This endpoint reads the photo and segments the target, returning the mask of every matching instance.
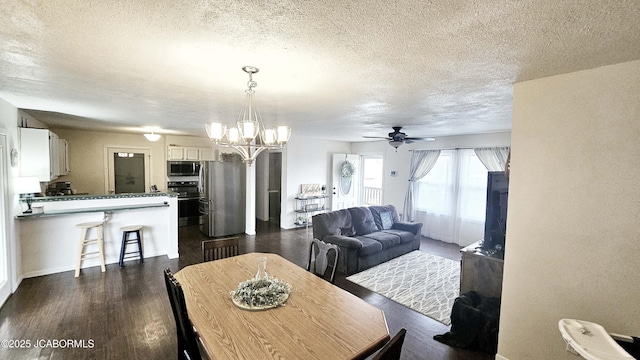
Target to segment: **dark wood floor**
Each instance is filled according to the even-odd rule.
[[[75,278],[72,271],[23,280],[19,287],[0,310],[0,340],[22,340],[17,345],[27,346],[26,341],[31,341],[30,348],[6,348],[5,341],[0,348],[0,359],[175,359],[177,346],[174,323],[162,275],[162,268],[169,267],[175,272],[187,265],[201,262],[200,241],[204,238],[194,226],[179,228],[179,259],[168,260],[165,256],[146,259],[144,265],[134,262],[127,262],[125,268],[119,269],[117,264],[108,265],[104,274],[96,267],[84,270],[79,278]],[[408,330],[403,349],[402,359],[480,359],[494,359],[493,355],[449,347],[433,340],[433,335],[444,333],[449,327],[350,282],[338,274],[335,284],[383,310],[392,334],[404,327]],[[259,222],[257,236],[241,235],[240,252],[269,252],[278,254],[302,267],[306,266],[311,229],[282,230]],[[420,250],[456,260],[460,259],[459,248],[454,245],[423,239]],[[36,341],[48,341],[48,347],[34,348]]]

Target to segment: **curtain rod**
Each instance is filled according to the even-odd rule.
[[[425,150],[458,150],[471,149],[475,149],[473,148],[461,148],[455,147],[457,148],[443,148],[425,149],[410,149],[408,150],[409,152]]]

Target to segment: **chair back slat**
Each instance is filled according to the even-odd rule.
[[[335,277],[335,272],[337,267],[339,252],[338,246],[334,244],[329,244],[314,238],[310,244],[309,259],[307,270],[325,279],[327,270],[331,264],[331,273],[328,280],[333,284]]]
[[[222,259],[231,257],[239,255],[239,237],[230,237],[228,238],[214,239],[210,240],[206,240],[202,241],[202,245],[203,259],[204,262]]]

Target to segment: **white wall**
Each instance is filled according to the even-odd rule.
[[[6,135],[7,144],[8,148],[5,155],[5,159],[7,166],[8,192],[8,199],[11,201],[7,204],[1,204],[5,207],[6,215],[5,220],[6,228],[0,230],[5,232],[9,242],[10,266],[12,268],[11,281],[12,290],[15,291],[18,285],[17,269],[20,266],[19,261],[20,246],[16,240],[16,226],[13,216],[22,211],[18,200],[20,195],[14,194],[14,186],[16,179],[19,175],[19,166],[12,167],[10,160],[10,149],[19,149],[18,130],[18,108],[0,98],[0,134]]]
[[[434,142],[415,142],[411,144],[403,144],[397,150],[390,145],[385,141],[365,142],[353,143],[351,152],[363,155],[382,155],[384,159],[383,199],[383,203],[394,205],[399,213],[402,213],[403,206],[408,184],[411,156],[410,150],[417,149],[441,149],[466,148],[496,146],[510,146],[511,140],[511,132],[502,132],[500,133],[493,133],[472,135],[439,137]],[[391,171],[397,171],[397,176],[391,177]]]
[[[299,136],[292,136],[283,152],[283,160],[284,167],[282,175],[283,181],[283,195],[281,219],[281,227],[286,229],[293,228],[296,215],[295,211],[295,197],[300,191],[300,184],[309,184],[316,183],[322,185],[327,185],[331,183],[331,172],[332,154],[337,153],[351,153],[351,143],[338,141],[321,140]]]
[[[640,60],[515,84],[513,114],[511,171],[506,248],[498,358],[517,359],[563,359],[568,357],[556,323],[563,318],[576,318],[600,323],[610,332],[640,336],[640,273],[638,265],[640,253]]]

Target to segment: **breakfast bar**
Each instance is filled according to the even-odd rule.
[[[170,192],[157,193],[119,194],[40,197],[34,198],[32,203],[33,213],[22,213],[15,216],[17,237],[19,246],[17,264],[18,271],[22,278],[26,278],[73,270],[76,264],[78,241],[80,233],[75,224],[96,221],[104,221],[104,244],[105,260],[107,264],[118,263],[122,236],[121,227],[133,225],[144,225],[143,245],[145,258],[165,255],[172,259],[178,257],[178,235],[177,194]],[[82,268],[99,266],[99,259],[90,259],[83,262]]]

